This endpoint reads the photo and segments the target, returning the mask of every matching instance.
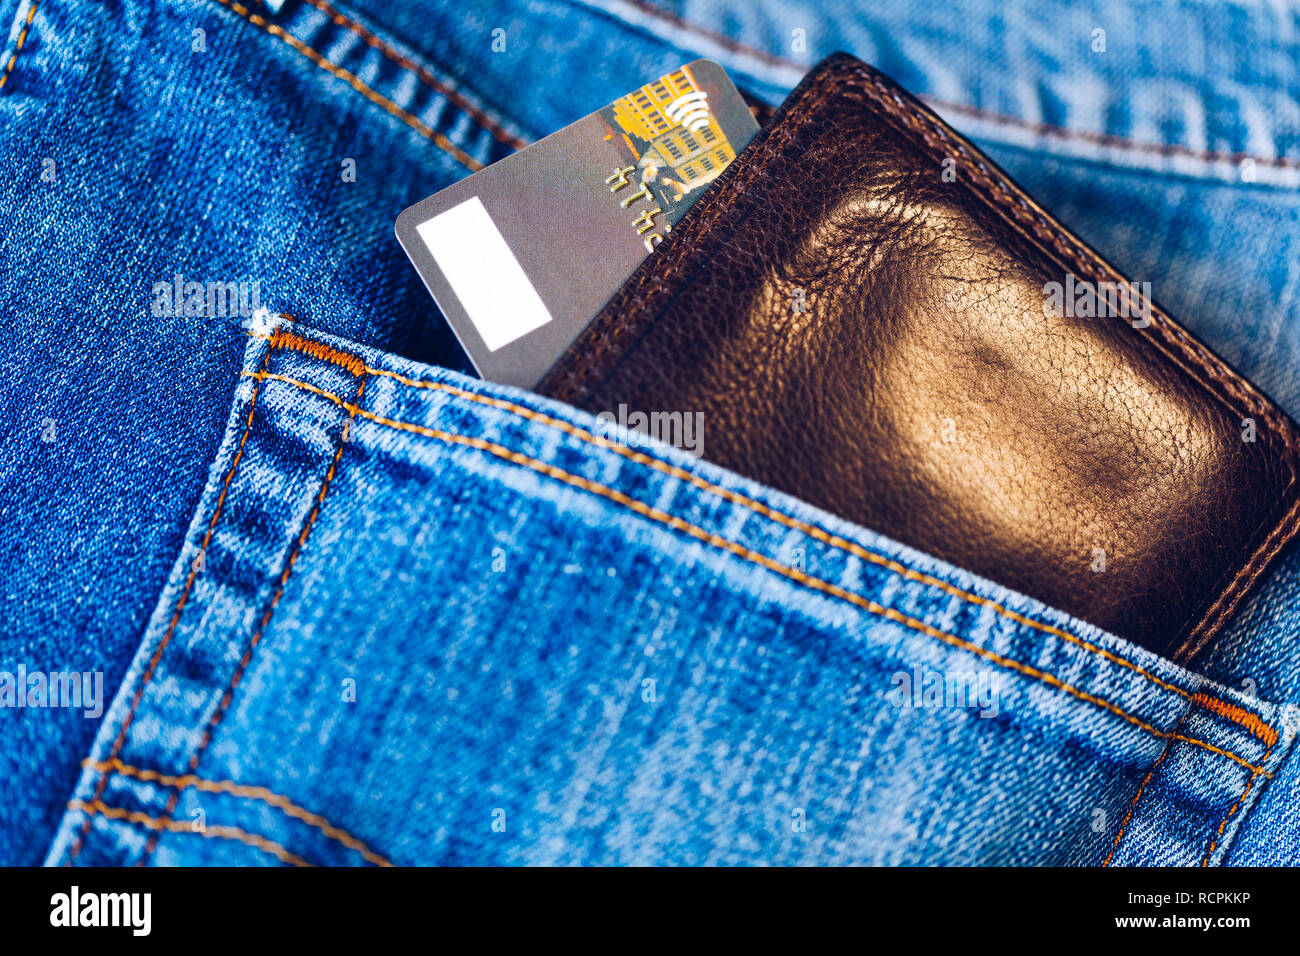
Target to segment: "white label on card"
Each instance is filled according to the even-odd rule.
[[[471,198],[420,224],[417,230],[488,349],[494,352],[553,320],[550,313],[478,197]]]

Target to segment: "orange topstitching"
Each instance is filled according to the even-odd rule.
[[[125,743],[126,737],[147,687],[175,630],[197,575],[198,561],[192,561],[190,569],[165,633],[150,659],[109,755],[110,760],[118,757]],[[211,517],[198,551],[200,555],[205,553],[211,539],[237,467],[243,455],[253,420],[260,384],[256,383],[253,388],[248,413],[240,440],[225,477]],[[72,847],[65,865],[75,860],[90,829],[91,819],[88,815]],[[97,801],[102,797],[108,781],[108,774],[100,772],[92,800]],[[273,349],[268,349],[262,360],[260,368],[265,368]]]
[[[133,766],[115,758],[109,761],[85,760],[83,764],[101,772],[116,773],[165,787],[183,789],[192,787],[204,792],[226,794],[242,798],[260,801],[277,808],[319,830],[328,837],[359,853],[369,862],[386,867],[394,866],[389,860],[372,850],[362,841],[341,828],[331,824],[327,818],[301,807],[286,797],[261,786],[243,785],[227,780],[212,781],[190,774],[175,776]]]
[[[483,164],[450,141],[446,136],[429,126],[414,115],[367,85],[352,73],[335,65],[309,46],[282,28],[250,10],[235,0],[216,0],[259,28],[281,40],[306,57],[322,69],[343,80],[368,99],[419,132],[471,171],[478,171],[484,168]]]
[[[1199,691],[1191,698],[1194,702],[1219,715],[1227,718],[1243,726],[1262,740],[1270,747],[1274,746],[1278,739],[1277,731],[1262,720],[1259,716],[1233,704],[1211,696]]]
[[[1276,731],[1253,713],[1237,705],[1200,693],[1195,694],[1162,679],[1139,665],[1059,628],[1034,620],[991,600],[966,591],[943,580],[907,567],[817,526],[785,514],[759,501],[708,481],[682,469],[567,422],[508,401],[472,392],[444,383],[417,380],[366,365],[359,357],[340,351],[340,355],[360,363],[368,374],[391,378],[409,386],[442,391],[558,429],[583,441],[614,452],[639,464],[650,467],[753,511],[782,525],[807,534],[817,540],[911,580],[938,588],[946,593],[990,610],[1015,622],[1050,634],[1133,671],[1160,687],[1213,710],[1220,715],[1239,724],[1268,743],[1277,739]],[[273,336],[252,333],[253,337],[311,354],[309,349],[299,343],[319,344],[296,334],[278,330]]]
[[[347,443],[347,431],[356,412],[357,404],[363,396],[366,382],[362,377],[343,429],[343,435],[325,474],[314,505],[303,526],[282,570],[274,593],[243,653],[217,708],[210,717],[202,737],[189,762],[188,769],[191,774],[195,771],[215,732],[227,713],[235,693],[277,607],[300,554],[318,517]],[[330,361],[347,366],[348,355],[321,344]],[[137,865],[142,865],[149,858],[157,844],[158,832],[150,839]],[[173,812],[180,798],[180,790],[175,790],[168,799],[165,812],[168,816]],[[276,348],[273,340],[267,355]],[[287,333],[288,338],[300,338]]]
[[[355,375],[361,375],[369,370],[367,365],[360,357],[320,342],[305,337],[278,327],[270,336],[251,332],[251,337],[269,341],[271,350],[285,348],[305,354],[311,357],[338,365]]]
[[[1179,739],[1226,757],[1249,769],[1268,775],[1264,770],[1238,755],[1203,740],[1159,730],[1112,703],[1073,686],[1051,674],[996,653],[958,636],[939,629],[840,587],[785,565],[616,490],[486,440],[447,432],[408,422],[393,420],[362,409],[340,397],[317,387],[285,376],[260,371],[240,373],[259,381],[270,380],[283,382],[316,394],[333,402],[353,415],[393,428],[484,451],[570,485],[614,501],[635,512],[802,584],[835,597],[1004,667],[1031,677],[1116,715],[1160,739]]]
[[[1147,786],[1157,770],[1166,760],[1174,744],[1172,737],[1165,745],[1158,758],[1152,765],[1142,781],[1133,798],[1119,827],[1111,849],[1103,863],[1102,867],[1109,867],[1119,846],[1128,825]],[[1190,708],[1180,718],[1174,729],[1176,733],[1190,714]]]
[[[1201,863],[1201,867],[1207,867],[1217,845],[1226,827],[1248,796],[1257,778],[1261,773],[1268,778],[1272,775],[1263,772],[1261,768],[1256,768],[1247,781],[1244,790],[1229,810],[1219,825],[1210,843],[1204,858]],[[1271,744],[1266,750],[1261,764],[1266,766],[1272,749]]]
[[[382,39],[323,0],[306,0],[309,4],[328,16],[333,23],[350,30],[359,36],[366,44],[380,52],[394,63],[415,74],[430,87],[447,98],[501,143],[519,150],[528,145],[527,141],[508,132],[489,116],[459,93],[456,89],[440,81],[425,67],[400,53]]]
[[[308,861],[288,851],[285,847],[262,836],[229,826],[208,826],[196,831],[191,822],[167,817],[155,817],[142,812],[110,807],[97,799],[91,801],[71,800],[67,805],[69,809],[85,813],[88,821],[98,815],[143,826],[158,833],[165,831],[184,833],[195,833],[206,838],[235,840],[268,852],[285,862],[302,867],[313,866]]]
[[[17,38],[14,50],[0,77],[0,89],[4,88],[16,63],[18,56],[25,44],[28,34],[39,4],[39,0],[32,0],[27,16]]]

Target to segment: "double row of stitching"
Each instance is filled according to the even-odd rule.
[[[119,758],[144,695],[176,630],[197,576],[198,562],[190,561],[190,568],[165,632],[149,661],[107,759],[90,764],[99,772],[92,798],[88,805],[103,806],[102,799],[112,770],[127,766]],[[277,589],[216,710],[207,725],[200,746],[190,761],[189,770],[191,776],[228,708],[241,677],[282,594],[297,557],[316,519],[346,443],[341,441],[328,470],[312,511],[281,574]],[[242,432],[199,548],[199,554],[206,552],[225,504],[234,476],[243,457],[254,419],[261,387],[260,381],[254,383]],[[364,363],[359,358],[319,343],[311,343],[318,346],[310,352],[314,357],[337,364],[358,375],[364,374]],[[259,374],[264,374],[272,354],[280,347],[293,347],[302,352],[308,340],[278,329],[272,336],[259,366]],[[93,816],[88,812],[64,864],[69,865],[76,859],[91,828]],[[154,851],[164,827],[155,829],[139,862],[143,864]],[[166,813],[169,817],[181,796],[178,788],[169,797]],[[356,396],[360,399],[366,382],[362,379]],[[350,417],[344,426],[344,440],[351,422]]]
[[[68,809],[85,813],[87,821],[92,821],[96,815],[144,827],[152,831],[155,837],[164,832],[189,833],[212,839],[233,840],[269,853],[284,862],[301,867],[311,867],[311,863],[291,852],[283,846],[262,836],[232,826],[208,826],[196,831],[189,821],[175,819],[168,816],[156,817],[146,813],[108,806],[98,799],[90,801],[73,800],[68,803]]]
[[[191,560],[189,572],[166,630],[148,663],[109,755],[110,762],[120,755],[144,694],[175,631],[194,584],[198,569],[198,562]],[[212,538],[216,524],[222,512],[236,470],[243,456],[254,418],[261,383],[255,383],[249,403],[249,408],[242,433],[198,551],[199,555],[205,553]],[[91,827],[92,820],[88,815],[70,849],[65,866],[75,860]],[[108,782],[108,774],[100,770],[91,802],[100,802]],[[268,348],[263,357],[259,370],[264,370],[273,349]]]
[[[221,4],[269,34],[281,40],[322,69],[347,83],[369,100],[382,108],[420,133],[471,171],[478,171],[484,168],[484,164],[475,159],[445,136],[399,105],[370,87],[349,71],[337,66],[299,39],[260,15],[253,12],[236,0],[216,0]]]
[[[202,737],[189,762],[188,773],[193,774],[227,713],[243,677],[282,597],[300,554],[318,518],[348,441],[348,433],[364,393],[366,381],[361,377],[353,404],[342,406],[350,412],[344,424],[338,446],[324,476],[313,506],[282,569],[275,591],[244,651],[231,679],[204,730]],[[178,788],[169,797],[164,814],[171,815],[179,801],[181,792]],[[156,846],[159,833],[150,840],[138,864],[143,865],[151,855]],[[346,353],[339,352],[337,356],[331,355],[329,360],[339,362],[346,360]],[[267,355],[276,349],[273,341]]]
[[[323,0],[306,0],[309,4],[322,12],[336,25],[351,31],[371,47],[402,68],[414,74],[434,91],[444,96],[498,141],[517,150],[528,145],[528,141],[507,131],[489,115],[467,99],[453,87],[441,81],[422,65],[403,55],[382,39]]]
[[[1142,796],[1155,773],[1168,757],[1175,742],[1171,739],[1166,744],[1160,755],[1142,781],[1118,830],[1111,850],[1103,864],[1103,868],[1110,865],[1130,821],[1134,814]],[[1227,812],[1211,839],[1201,865],[1208,866],[1209,861],[1227,825],[1249,794],[1261,770],[1256,770],[1249,776],[1242,793]],[[1259,727],[1249,728],[1267,744],[1260,766],[1265,768],[1278,739],[1277,731],[1261,722]],[[1192,706],[1199,705],[1216,714],[1222,714],[1221,708],[1226,703],[1201,692],[1192,697]],[[1175,731],[1179,729],[1191,714],[1190,708],[1180,719]],[[1255,720],[1255,715],[1247,715]]]
[[[776,561],[762,554],[609,487],[489,441],[385,417],[363,409],[339,396],[305,382],[265,372],[243,372],[244,376],[260,381],[271,380],[291,385],[327,399],[355,416],[395,429],[486,452],[511,463],[523,466],[553,479],[610,500],[638,514],[812,589],[859,607],[877,616],[905,626],[1002,667],[1030,677],[1119,717],[1158,738],[1181,740],[1225,757],[1253,771],[1264,773],[1263,769],[1237,754],[1203,740],[1158,729],[1115,704],[1074,686],[1047,672],[997,653],[841,587]]]
[[[367,861],[378,866],[389,867],[394,866],[388,859],[372,850],[362,841],[321,815],[307,810],[286,797],[265,787],[240,784],[227,780],[210,780],[191,774],[175,776],[126,764],[116,758],[110,761],[83,760],[83,765],[102,772],[121,775],[163,787],[180,789],[193,788],[203,792],[228,795],[244,799],[258,801],[281,810],[287,815],[314,827],[329,838],[358,853]]]
[[[520,418],[554,428],[593,446],[614,452],[640,465],[648,467],[733,503],[853,556],[885,568],[907,579],[937,588],[957,598],[991,610],[1012,621],[1054,636],[1131,671],[1163,689],[1199,704],[1240,725],[1266,743],[1276,742],[1277,732],[1256,714],[1236,704],[1199,692],[1194,693],[1162,679],[1145,668],[1069,632],[1019,613],[997,602],[966,590],[934,576],[917,571],[818,526],[786,514],[746,495],[708,481],[679,467],[593,433],[579,426],[512,402],[473,392],[446,383],[417,380],[389,371],[365,365],[366,374],[390,378],[410,387],[443,391],[460,398],[510,413]],[[291,339],[319,345],[311,340],[285,333],[277,337],[251,333],[251,337],[280,342],[288,347],[295,347]],[[268,374],[264,377],[283,381],[329,397],[323,390],[287,377]],[[364,364],[359,357],[342,354]]]

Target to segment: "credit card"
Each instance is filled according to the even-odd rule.
[[[758,132],[758,124],[721,66],[712,60],[696,60],[624,96],[608,106],[402,211],[394,227],[399,241],[481,376],[491,381],[533,388],[637,267],[671,231],[690,206]]]

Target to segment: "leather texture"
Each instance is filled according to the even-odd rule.
[[[1129,315],[1072,316],[1049,301],[1050,284],[1127,282],[1023,193],[991,161],[885,76],[841,53],[815,69],[545,378],[539,391],[593,411],[704,412],[703,457],[1060,608],[1175,659],[1188,660],[1213,636],[1297,528],[1299,436],[1294,422],[1145,297],[1128,300]]]

